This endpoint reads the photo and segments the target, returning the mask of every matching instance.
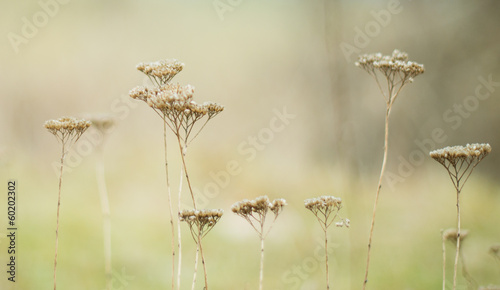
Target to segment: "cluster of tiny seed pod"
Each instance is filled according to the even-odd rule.
[[[139,63],[136,67],[137,69],[145,74],[151,79],[159,85],[166,84],[171,81],[172,78],[180,72],[184,68],[184,64],[180,62],[175,59],[169,59],[165,60],[161,60],[153,62],[149,62],[145,63],[143,62]]]
[[[412,61],[409,62],[407,53],[394,50],[391,56],[387,55],[385,56],[380,53],[377,53],[360,55],[358,60],[355,65],[362,68],[370,73],[374,73],[374,69],[381,71],[384,75],[388,76],[392,74],[400,73],[404,74],[403,75],[402,79],[407,80],[411,82],[413,78],[420,74],[424,73],[424,69],[423,65]]]
[[[442,235],[444,240],[446,240],[456,244],[457,240],[458,233],[456,228],[451,228],[446,230],[444,230]],[[469,233],[469,231],[464,229],[461,229],[460,232],[460,241],[461,243],[465,240]]]
[[[324,230],[335,220],[338,215],[338,213],[342,207],[342,199],[334,196],[321,196],[316,198],[306,199],[304,202],[304,206],[314,214],[317,218]],[[344,219],[341,218],[340,221],[335,224],[338,227],[342,227],[344,226],[348,228],[350,227],[350,220],[346,218]]]
[[[234,204],[233,204],[231,208],[233,212],[241,216],[247,216],[256,213],[260,215],[265,215],[269,210],[273,212],[276,217],[280,214],[283,209],[286,204],[287,206],[286,200],[281,198],[276,199],[271,202],[267,196],[260,196],[253,200],[245,199]]]
[[[463,160],[467,160],[472,161],[475,159],[482,159],[491,152],[491,146],[486,143],[479,144],[478,142],[474,144],[468,144],[465,146],[451,146],[436,150],[430,152],[430,156],[438,162],[443,163],[446,161],[450,162],[452,164],[457,164],[458,161]]]
[[[78,119],[71,117],[64,117],[54,120],[49,120],[45,122],[44,126],[50,133],[54,135],[60,140],[64,143],[68,140],[72,139],[74,141],[78,140],[81,135],[90,127],[92,123],[84,119]]]
[[[209,209],[195,210],[191,209],[189,210],[182,210],[179,214],[179,220],[182,221],[187,222],[191,230],[194,239],[197,241],[197,236],[204,237],[217,223],[223,215],[223,209]]]

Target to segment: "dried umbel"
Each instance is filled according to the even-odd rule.
[[[392,55],[382,55],[381,53],[377,53],[360,55],[358,60],[355,65],[365,70],[373,77],[374,77],[388,105],[392,105],[401,89],[407,84],[412,82],[414,77],[424,73],[424,69],[423,65],[412,61],[409,62],[407,53],[394,50]],[[383,90],[378,78],[377,72],[387,79],[388,91]]]
[[[181,71],[183,70],[184,64],[180,62],[175,59],[168,59],[166,60],[161,60],[153,62],[140,63],[136,66],[138,70],[142,72],[148,76],[152,82],[156,83],[158,86],[166,84],[171,81],[171,79]]]
[[[457,228],[456,232],[448,231],[448,235],[455,236],[456,249],[454,270],[453,289],[456,289],[456,279],[457,275],[458,261],[460,254],[460,245],[463,234],[461,231],[460,196],[463,187],[470,176],[473,170],[491,151],[491,146],[488,144],[468,144],[465,146],[453,146],[431,151],[429,155],[446,169],[453,184],[456,190],[457,222]],[[445,283],[444,270],[443,273],[443,287],[445,287]],[[444,264],[445,260],[443,260],[443,268]],[[443,253],[444,251],[444,244],[443,246]],[[445,237],[443,236],[443,242]]]
[[[73,143],[77,141],[81,136],[90,126],[92,122],[82,119],[78,119],[71,117],[63,117],[56,120],[49,120],[45,122],[44,127],[59,140],[60,140],[64,146],[68,142]]]
[[[286,204],[286,200],[282,199],[276,199],[271,202],[267,196],[260,196],[253,200],[249,200],[245,199],[234,204],[233,204],[231,208],[234,213],[242,217],[249,222],[261,237],[265,237],[264,231],[262,231],[265,221],[267,214],[270,211],[274,213],[274,221],[282,211]],[[257,222],[260,226],[259,229],[253,222]]]
[[[449,229],[448,229],[443,232],[443,240],[452,242],[454,244],[458,243],[457,242],[457,238],[458,234],[457,229],[453,228]],[[460,241],[461,243],[465,240],[469,233],[469,231],[467,230],[461,229],[460,234]]]
[[[260,196],[253,200],[249,200],[245,199],[234,204],[233,204],[231,208],[234,213],[242,217],[250,223],[250,224],[259,235],[261,242],[260,276],[259,285],[259,289],[263,290],[263,278],[264,256],[264,241],[271,229],[274,222],[282,211],[285,205],[287,205],[286,200],[281,198],[276,199],[271,202],[267,196]],[[274,213],[274,217],[273,221],[265,233],[264,227],[267,215],[270,212]]]
[[[223,209],[203,209],[201,210],[183,210],[179,213],[179,217],[180,221],[184,221],[188,224],[192,235],[196,243],[198,240],[198,234],[202,239],[214,227],[223,215]]]
[[[60,163],[59,185],[58,194],[58,199],[56,221],[56,227],[54,267],[53,282],[54,280],[54,290],[56,289],[56,281],[57,283],[56,274],[57,265],[58,247],[59,221],[59,216],[61,200],[62,178],[63,175],[64,161],[67,151],[82,135],[90,126],[92,122],[82,119],[78,119],[71,117],[63,117],[56,120],[49,120],[45,122],[44,127],[61,142],[62,148]]]
[[[321,196],[319,197],[310,199],[306,199],[304,202],[305,207],[313,213],[316,217],[324,233],[325,239],[325,259],[326,277],[326,281],[327,289],[330,289],[329,273],[328,258],[328,238],[327,229],[339,216],[338,214],[342,207],[342,199],[334,196]],[[346,218],[340,218],[340,221],[335,223],[337,227],[341,227],[346,226],[348,229],[350,226],[350,220]]]
[[[102,134],[104,135],[108,132],[114,127],[115,123],[115,121],[114,117],[110,114],[93,114],[95,115],[90,115],[88,118],[92,124],[92,128],[96,129],[97,130]]]
[[[384,155],[375,197],[373,212],[368,244],[367,260],[364,280],[363,285],[363,290],[366,289],[366,285],[368,280],[368,276],[373,234],[378,201],[379,196],[386,165],[388,152],[389,118],[393,105],[403,87],[407,84],[412,82],[413,78],[423,73],[424,69],[423,65],[409,60],[407,54],[398,50],[394,50],[392,55],[385,56],[379,53],[360,55],[358,60],[355,65],[363,69],[371,75],[376,82],[379,89],[383,96],[386,103],[385,128],[384,151]]]
[[[205,124],[218,114],[223,111],[224,107],[212,102],[206,102],[202,104],[196,103],[193,99],[194,87],[190,85],[183,86],[170,83],[156,88],[150,89],[140,86],[131,90],[129,94],[132,98],[144,101],[161,116],[172,131],[178,138],[182,140],[185,147],[189,144],[203,128]],[[204,118],[207,118],[196,134],[192,134],[196,123]]]
[[[488,144],[479,144],[468,144],[465,146],[453,146],[431,151],[430,156],[446,168],[454,185],[457,190],[461,190],[475,167],[491,152],[491,146]],[[462,181],[465,176],[465,179]]]

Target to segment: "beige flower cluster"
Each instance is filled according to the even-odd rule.
[[[92,123],[89,121],[82,119],[78,119],[71,117],[63,117],[56,120],[49,120],[45,122],[44,127],[51,133],[64,143],[68,140],[72,138],[74,142],[89,128]]]
[[[169,126],[176,136],[184,140],[185,144],[189,143],[188,139],[195,124],[205,116],[207,116],[205,123],[223,111],[225,107],[212,102],[206,102],[202,104],[196,103],[193,99],[194,87],[190,85],[183,86],[179,84],[168,83],[163,81],[157,87],[151,88],[142,86],[138,86],[129,91],[129,95],[131,98],[143,101],[159,114]],[[178,62],[173,62],[173,64],[165,65],[165,71],[179,72],[182,67]],[[154,72],[153,65],[139,64],[140,70],[146,72]],[[174,73],[171,77],[175,76]]]
[[[188,223],[194,238],[197,242],[197,236],[203,237],[213,228],[223,215],[223,209],[203,209],[201,210],[183,210],[179,213],[179,217],[180,221],[184,221]]]
[[[443,232],[443,239],[446,240],[451,241],[449,242],[456,243],[457,241],[457,236],[458,236],[456,228],[450,228],[452,229],[448,229]],[[460,242],[462,242],[468,236],[469,232],[468,230],[461,229],[460,232]]]
[[[380,53],[368,54],[360,55],[358,61],[354,64],[372,74],[374,74],[377,69],[385,75],[385,76],[389,76],[395,74],[403,74],[402,79],[407,80],[411,82],[413,78],[420,74],[424,73],[424,66],[413,61],[409,61],[407,53],[394,50],[391,56],[387,55],[385,56]]]
[[[338,216],[338,213],[342,207],[342,199],[334,196],[321,196],[319,197],[310,199],[306,199],[304,202],[305,207],[309,210],[316,216],[322,227],[326,232],[326,230]],[[350,226],[350,220],[346,218],[345,219],[341,218],[339,222],[335,222],[337,227],[341,227],[346,226],[348,229]]]
[[[271,202],[267,196],[260,196],[253,200],[249,200],[245,199],[234,204],[233,204],[231,208],[233,212],[243,217],[250,216],[254,213],[261,215],[265,215],[269,210],[273,212],[276,217],[281,213],[283,209],[286,204],[286,200],[281,198],[276,199]]]
[[[159,85],[166,84],[171,81],[171,79],[183,69],[184,64],[180,62],[175,59],[168,59],[166,60],[161,60],[153,62],[145,63],[140,63],[137,65],[137,69],[147,75],[151,79]]]
[[[491,152],[491,146],[486,143],[479,144],[478,142],[474,144],[468,144],[465,146],[451,146],[436,150],[430,152],[430,156],[438,162],[443,163],[446,161],[450,162],[452,164],[456,164],[459,160],[472,159],[482,159]]]

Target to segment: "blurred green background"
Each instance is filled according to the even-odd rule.
[[[189,148],[188,167],[196,191],[212,196],[203,203],[208,208],[223,208],[226,212],[221,221],[203,241],[212,289],[258,289],[259,239],[248,224],[229,210],[234,201],[266,194],[272,199],[282,197],[289,202],[266,241],[265,289],[324,289],[323,261],[315,254],[322,241],[322,232],[313,215],[303,207],[303,200],[321,195],[336,195],[344,200],[343,216],[351,219],[351,229],[331,228],[331,289],[360,289],[363,281],[369,225],[383,151],[384,102],[372,77],[353,65],[358,54],[376,52],[390,54],[395,47],[408,53],[411,60],[424,64],[426,72],[403,90],[392,112],[387,177],[383,184],[374,236],[369,289],[441,289],[441,229],[455,226],[455,192],[444,168],[427,156],[430,150],[452,145],[489,142],[494,150],[476,169],[462,192],[462,227],[471,231],[462,248],[470,273],[479,285],[500,284],[500,266],[487,251],[492,244],[500,242],[499,147],[499,55],[500,1],[293,1],[289,0],[129,1],[39,1],[3,1],[0,5],[0,62],[0,175],[6,192],[8,178],[18,180],[18,279],[15,289],[49,289],[52,281],[58,177],[52,164],[59,160],[60,145],[43,127],[44,120],[95,113],[113,113],[118,123],[103,145],[111,207],[114,283],[116,289],[169,289],[171,265],[167,199],[165,187],[161,120],[145,104],[129,99],[128,90],[147,81],[135,68],[136,63],[175,57],[187,66],[173,81],[196,86],[195,101],[214,101],[224,105],[226,110],[211,122]],[[89,133],[69,161],[72,171],[64,174],[59,245],[58,289],[104,289],[104,268],[100,206],[95,175],[96,153]],[[195,247],[184,224],[184,240],[182,290],[190,287]],[[216,191],[206,191],[232,160],[238,162],[241,172],[218,184]],[[6,261],[6,202],[1,202],[0,259]],[[169,146],[172,186],[178,187],[179,163],[177,147]],[[295,116],[279,130],[269,130],[271,120],[284,111]],[[492,80],[489,97],[478,97],[476,88],[482,84],[481,79]],[[451,279],[453,248],[450,242],[447,278]],[[1,290],[12,287],[2,270]],[[436,139],[431,134],[437,127],[446,137]],[[200,264],[197,288],[202,289],[202,269]],[[465,279],[459,277],[459,289],[467,289]]]

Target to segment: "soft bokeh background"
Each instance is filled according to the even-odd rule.
[[[164,176],[161,120],[144,104],[129,99],[128,90],[147,81],[135,68],[136,63],[174,57],[187,64],[175,81],[196,86],[195,100],[223,103],[225,111],[212,121],[189,149],[188,164],[195,188],[201,193],[234,159],[242,171],[211,191],[204,205],[208,208],[223,208],[227,213],[204,241],[210,282],[213,289],[258,289],[259,245],[257,236],[248,224],[229,211],[232,202],[265,194],[272,198],[285,197],[289,204],[274,226],[266,242],[265,289],[324,289],[323,263],[317,254],[323,235],[312,214],[303,208],[303,199],[327,194],[341,197],[345,204],[341,214],[351,219],[351,229],[331,228],[331,282],[334,289],[360,289],[363,280],[369,224],[382,155],[384,102],[372,78],[354,65],[358,53],[382,52],[389,55],[395,47],[407,52],[412,60],[424,64],[426,72],[405,88],[393,109],[387,175],[393,178],[384,181],[375,231],[369,289],[439,289],[442,281],[440,230],[455,226],[455,194],[445,170],[426,155],[433,148],[477,142],[489,142],[494,151],[478,166],[463,190],[462,227],[471,230],[463,249],[469,272],[479,285],[500,284],[500,266],[488,253],[489,246],[500,241],[499,137],[500,103],[497,82],[488,99],[478,100],[475,96],[480,77],[500,82],[499,1],[347,1],[235,0],[183,1],[53,1],[52,14],[23,44],[11,45],[12,34],[22,36],[25,21],[44,21],[39,1],[3,1],[1,5],[0,78],[0,171],[4,188],[8,179],[18,180],[18,289],[48,289],[52,284],[57,178],[53,163],[59,159],[59,143],[42,127],[45,120],[71,115],[76,116],[97,112],[114,114],[118,124],[104,142],[106,173],[111,205],[114,280],[115,289],[170,289],[170,267],[168,213]],[[72,171],[64,174],[59,248],[58,283],[60,289],[104,289],[104,269],[100,207],[95,176],[95,154],[89,134],[70,161]],[[194,244],[185,231],[182,289],[190,287],[194,256]],[[284,111],[295,116],[280,130],[267,135],[271,120]],[[178,187],[179,152],[172,145],[169,150],[173,188]],[[6,205],[1,202],[1,262],[6,261]],[[451,281],[453,246],[448,244],[448,276]],[[432,131],[438,128],[446,137],[432,140]],[[2,270],[1,290],[10,287]],[[352,54],[341,51],[347,44],[355,48]],[[379,12],[394,6],[397,14]],[[466,281],[459,277],[460,289],[466,289]],[[198,289],[203,288],[200,264]],[[260,141],[257,147],[250,144],[253,137]],[[370,36],[358,36],[368,28]]]

